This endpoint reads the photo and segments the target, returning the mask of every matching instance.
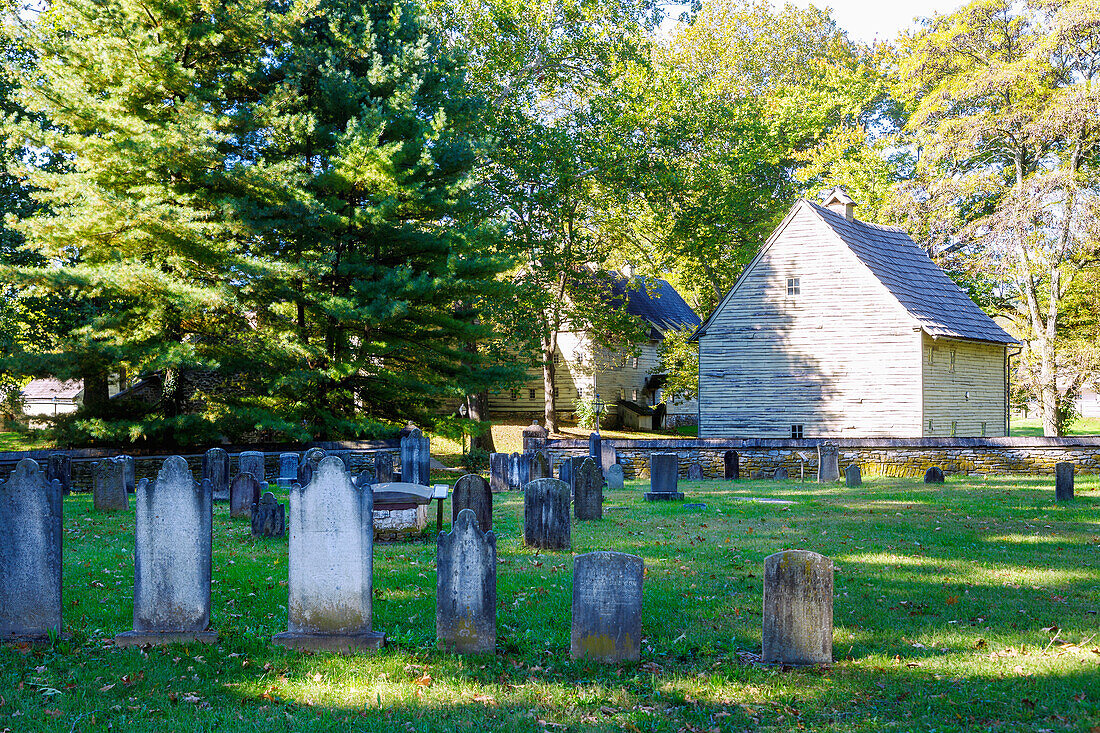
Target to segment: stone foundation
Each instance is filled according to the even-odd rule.
[[[374,510],[373,514],[374,528],[374,536],[376,541],[400,541],[411,535],[418,535],[427,527],[428,505],[419,505],[411,509],[389,510]]]

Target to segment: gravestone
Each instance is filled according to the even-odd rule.
[[[572,607],[572,625],[570,651],[570,658],[612,663],[640,660],[642,590],[644,571],[644,563],[641,557],[624,553],[602,551],[579,555],[574,560]]]
[[[729,480],[735,480],[739,479],[739,456],[737,452],[732,450],[726,450],[723,456],[724,479]]]
[[[584,459],[574,476],[574,511],[577,521],[594,520],[601,520],[603,515],[603,476],[594,459],[590,457]]]
[[[588,456],[593,459],[593,460],[602,471],[602,441],[599,434],[594,432],[589,434],[589,447]]]
[[[684,499],[684,494],[677,491],[678,485],[678,456],[674,453],[651,453],[649,458],[651,485],[651,491],[644,495],[645,501],[664,500],[680,500]]]
[[[532,481],[542,478],[551,478],[550,465],[549,458],[545,451],[538,450],[528,452],[530,463],[530,475],[529,479]]]
[[[460,478],[454,485],[451,496],[452,518],[452,526],[456,524],[459,514],[464,510],[469,510],[473,512],[478,527],[487,532],[493,528],[493,517],[492,494],[488,482],[480,476],[475,474],[469,474]]]
[[[129,499],[125,488],[124,463],[112,458],[106,458],[96,463],[93,469],[93,503],[95,511],[111,512],[129,510]]]
[[[143,480],[138,486],[135,499],[135,557],[133,630],[115,636],[117,646],[192,642],[215,643],[218,635],[210,627],[212,547],[212,482],[195,483],[185,458],[172,455],[164,461],[155,481]]]
[[[750,476],[752,480],[761,480],[765,479],[765,472],[761,469],[756,471],[751,472]]]
[[[941,468],[937,466],[928,468],[924,475],[924,483],[944,483],[945,477]]]
[[[238,459],[238,474],[248,473],[258,482],[263,482],[265,479],[265,458],[263,453],[259,451],[246,451],[240,453]]]
[[[394,481],[394,464],[393,455],[387,452],[376,454],[374,461],[374,483],[389,483]]]
[[[766,557],[763,584],[763,639],[762,662],[791,666],[830,665],[832,661],[833,602],[833,560],[812,552],[803,550],[786,550]]]
[[[554,479],[540,479],[530,482],[524,489],[524,544],[530,547],[553,550],[558,549],[571,549],[570,493],[568,483]]]
[[[508,471],[507,475],[508,481],[508,489],[512,491],[521,491],[528,481],[523,481],[521,462],[522,464],[522,456],[518,453],[511,453],[508,458]],[[526,473],[529,475],[529,469]]]
[[[228,453],[223,448],[210,448],[204,455],[202,463],[202,479],[210,479],[212,488],[214,501],[228,501],[229,497],[230,469],[230,461]]]
[[[20,460],[6,482],[0,482],[0,641],[36,642],[49,640],[50,633],[60,634],[62,621],[62,483],[57,480],[49,481],[34,460],[25,458]]]
[[[381,648],[386,636],[372,631],[373,540],[373,493],[370,487],[356,488],[339,458],[330,456],[322,459],[308,486],[292,486],[289,495],[289,580],[288,631],[276,635],[272,641],[282,646],[302,650],[322,650],[344,652]]]
[[[510,455],[503,453],[490,453],[490,484],[491,490],[495,493],[506,491],[509,487],[509,469]]]
[[[260,501],[262,491],[267,487],[259,481],[250,473],[240,473],[233,479],[230,489],[230,517],[249,516],[252,506]]]
[[[773,480],[778,481],[783,481],[788,480],[789,476],[787,468],[783,466],[779,466],[775,471],[773,475]]]
[[[52,453],[46,460],[46,481],[56,481],[61,484],[61,492],[62,496],[68,496],[73,487],[73,460],[68,453]]]
[[[1056,501],[1071,501],[1074,497],[1074,473],[1075,467],[1073,463],[1069,462],[1060,462],[1055,465],[1056,480],[1055,485],[1055,495]]]
[[[284,452],[279,454],[278,463],[278,472],[277,485],[283,488],[289,488],[292,483],[297,479],[297,472],[300,459],[298,453],[288,452]]]
[[[824,442],[818,444],[818,482],[823,483],[837,481],[839,478],[839,453],[838,448],[835,444]]]
[[[265,492],[258,502],[251,507],[251,534],[258,537],[275,538],[282,537],[285,532],[285,506],[275,498],[274,494],[270,492]]]
[[[605,441],[601,443],[600,464],[601,470],[606,478],[606,473],[611,466],[617,464],[618,459],[617,450],[607,442]]]
[[[704,473],[701,465],[694,461],[688,468],[687,477],[688,480],[704,480]]]
[[[415,428],[400,439],[401,471],[402,482],[429,485],[430,440],[423,436],[419,429]]]
[[[136,490],[136,469],[134,457],[126,455],[119,455],[115,460],[121,462],[123,466],[123,479],[126,490],[128,494],[133,494]]]
[[[491,530],[482,531],[472,509],[462,509],[454,520],[451,533],[440,533],[437,540],[437,598],[436,619],[437,639],[440,647],[460,653],[493,653],[496,645],[496,536]],[[488,484],[478,476],[483,485],[488,496]]]
[[[309,484],[319,464],[326,456],[326,452],[320,448],[310,448],[303,454],[301,462],[297,469],[297,483],[303,487]]]
[[[856,464],[852,464],[845,469],[845,476],[846,486],[851,487],[861,486],[862,482],[861,470],[860,466]]]
[[[563,481],[569,485],[571,495],[574,491],[575,487],[575,476],[584,460],[588,460],[588,456],[580,455],[582,456],[563,456],[561,464],[559,466],[559,480]]]
[[[340,458],[344,465],[344,469],[350,473],[351,469],[351,449],[345,449],[341,450],[336,450],[330,451],[326,454]]]
[[[624,472],[622,466],[618,464],[614,464],[608,468],[606,473],[607,487],[610,490],[620,490],[624,488],[625,482]]]
[[[550,431],[540,425],[538,420],[532,420],[530,425],[523,429],[523,451],[536,450],[541,450],[546,447],[546,439],[550,437]],[[548,475],[543,478],[550,478]]]

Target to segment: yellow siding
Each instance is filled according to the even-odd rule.
[[[799,208],[751,266],[699,339],[700,438],[791,437],[791,425],[802,424],[805,438],[829,436],[920,436],[922,405],[921,337],[911,316],[838,238],[806,208]],[[799,279],[799,295],[787,295],[788,277]]]
[[[942,338],[936,340],[925,334],[922,341],[923,349],[924,418],[923,435],[930,437],[953,437],[952,423],[955,423],[954,437],[1006,436],[1007,432],[1006,418],[1005,347],[1001,345]],[[985,423],[984,434],[981,423]]]

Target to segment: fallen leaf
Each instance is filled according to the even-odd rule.
[[[948,605],[954,605],[958,603],[959,597],[956,595],[951,595],[946,598],[945,603]]]
[[[115,684],[113,682],[112,684],[108,684],[104,685],[100,688],[99,689],[100,692],[106,692],[114,688]]]
[[[416,685],[425,687],[430,686],[433,681],[431,676],[426,673],[414,682],[415,686]]]
[[[315,673],[316,674],[312,675],[312,681],[319,683],[322,681],[322,675],[319,673]]]

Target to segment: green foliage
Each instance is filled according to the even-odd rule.
[[[658,365],[656,373],[667,375],[667,380],[662,388],[666,400],[670,400],[674,403],[695,399],[698,394],[698,344],[689,340],[694,332],[693,328],[666,331],[663,340],[658,348]]]
[[[574,400],[573,407],[577,425],[580,428],[587,430],[594,430],[597,426],[599,415],[597,411],[596,397],[587,398],[583,397]]]

